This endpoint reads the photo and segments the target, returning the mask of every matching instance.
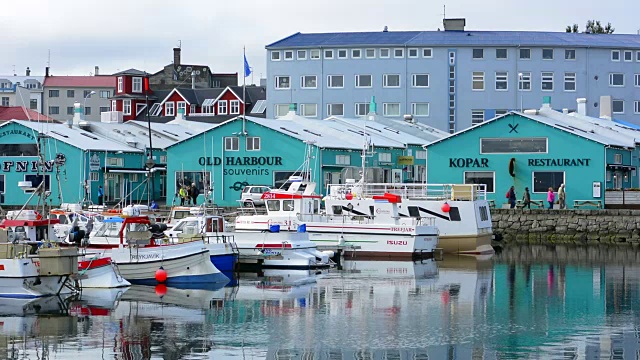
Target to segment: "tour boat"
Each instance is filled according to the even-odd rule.
[[[328,185],[325,200],[327,214],[333,215],[346,214],[357,216],[393,217],[399,216],[402,223],[411,218],[429,216],[433,218],[439,232],[439,246],[444,252],[477,255],[494,253],[491,245],[492,233],[492,224],[489,204],[486,198],[486,189],[484,185],[476,184],[428,184],[408,183],[404,184],[370,183],[348,179],[345,184]],[[385,194],[393,194],[401,198],[397,214],[384,211],[376,207],[376,198]]]
[[[105,219],[90,235],[87,253],[94,253],[109,257],[117,266],[122,276],[130,282],[136,284],[149,284],[154,285],[165,280],[167,285],[182,287],[198,286],[198,284],[208,283],[229,282],[228,278],[223,274],[211,263],[209,253],[202,240],[196,240],[172,244],[165,244],[160,240],[152,239],[150,219],[137,214],[131,215],[120,216]],[[157,273],[161,274],[158,280]]]
[[[90,221],[95,228],[95,225],[103,220],[103,216],[100,212],[88,211],[83,210],[80,204],[76,204],[64,203],[58,208],[50,211],[50,217],[59,221],[60,222],[54,225],[55,236],[61,241],[65,241],[75,225],[81,230],[87,232],[87,225]]]
[[[77,291],[73,278],[78,272],[77,250],[73,248],[61,248],[49,241],[55,238],[52,225],[58,220],[44,219],[33,210],[23,210],[19,211],[9,211],[6,218],[0,224],[0,289],[0,297],[17,298],[35,298]]]
[[[316,183],[298,176],[292,176],[282,189],[272,190],[261,195],[266,204],[266,215],[241,215],[235,218],[235,232],[259,232],[268,230],[270,226],[278,225],[288,231],[297,231],[303,228],[309,235],[309,239],[314,243],[332,247],[343,246],[345,255],[356,254],[365,257],[408,258],[432,254],[438,244],[438,230],[432,218],[419,216],[413,217],[400,217],[399,210],[402,200],[400,196],[388,193],[372,197],[365,212],[353,210],[359,205],[357,201],[329,198],[324,199],[315,193]],[[320,203],[323,199],[326,209],[335,209],[335,212],[320,213]]]
[[[249,232],[231,231],[224,220],[220,215],[208,215],[204,215],[185,217],[178,221],[172,229],[166,232],[172,242],[176,242],[183,238],[196,237],[204,239],[207,247],[212,253],[212,260],[215,264],[214,254],[218,251],[214,249],[221,248],[225,243],[233,244],[241,258],[262,258],[262,268],[289,268],[308,269],[326,267],[330,266],[332,253],[318,251],[315,243],[309,241],[309,235],[303,232],[279,231],[280,227],[276,225],[270,227],[265,231],[253,231]]]

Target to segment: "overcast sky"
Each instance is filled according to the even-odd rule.
[[[154,73],[172,61],[172,48],[182,42],[182,63],[209,65],[214,72],[242,72],[242,48],[246,45],[247,58],[255,73],[254,81],[265,75],[266,52],[263,46],[297,32],[381,31],[385,25],[391,30],[435,30],[442,25],[443,1],[409,0],[323,0],[319,1],[297,0],[194,0],[188,1],[140,0],[81,1],[77,0],[4,0],[0,17],[0,74],[13,74],[13,68],[21,76],[28,65],[32,70],[32,75],[44,75],[49,50],[51,55],[51,72],[55,75],[89,75],[97,64],[103,75],[132,67]],[[612,23],[618,33],[636,33],[640,28],[640,0],[528,1],[484,0],[448,0],[446,4],[446,17],[466,17],[468,30],[522,30],[563,31],[567,24],[578,23],[582,29],[587,19],[593,18]]]

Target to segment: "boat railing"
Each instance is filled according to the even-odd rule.
[[[327,196],[334,198],[344,198],[349,194],[357,198],[370,198],[374,196],[380,196],[388,193],[401,196],[403,198],[412,199],[435,200],[448,200],[465,201],[486,200],[486,184],[437,184],[415,183],[368,183],[364,184],[356,183],[349,183],[347,184],[333,184],[327,185]]]
[[[376,216],[370,215],[339,214],[313,213],[309,214],[299,213],[296,216],[299,223],[312,222],[320,222],[325,220],[332,221],[339,221],[343,223],[352,222],[356,221],[361,224],[384,224],[380,222],[375,221]],[[406,220],[412,220],[411,225],[435,226],[435,217],[418,217],[384,216],[383,219],[391,219],[399,221]]]
[[[266,207],[245,206],[242,206],[237,208],[237,213],[240,215],[268,215]]]
[[[235,239],[233,235],[221,234],[181,234],[176,237],[171,237],[168,242],[175,243],[186,243],[194,241],[203,241],[208,244],[215,243],[224,243],[235,244]]]

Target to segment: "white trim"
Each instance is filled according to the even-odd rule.
[[[312,60],[320,60],[322,57],[322,53],[321,49],[310,49],[309,52],[309,59]],[[318,57],[312,57],[312,55],[314,52],[318,52]]]
[[[295,55],[294,50],[284,50],[283,53],[283,60],[286,61],[293,61]],[[289,58],[286,57],[287,53],[290,53],[291,55],[291,57]]]
[[[636,73],[635,75],[634,73],[634,87],[640,87],[640,73]]]
[[[270,60],[273,61],[281,61],[282,59],[282,55],[280,51],[278,50],[272,50],[270,53]],[[278,58],[276,59],[274,59],[274,54],[278,53]]]
[[[175,110],[176,112],[175,106],[175,102],[171,101],[172,102],[168,102],[164,103],[164,112],[165,116],[175,116]],[[170,115],[168,111],[169,109],[168,105],[171,105],[171,113]]]
[[[509,80],[509,75],[507,71],[496,71],[494,74],[494,81],[495,79],[494,85],[495,91],[501,91],[499,92],[508,91],[509,89],[509,83],[508,78]],[[504,82],[507,86],[503,89],[499,89],[498,86],[498,82]],[[503,75],[497,75],[499,74],[505,74]],[[500,76],[500,80],[498,79]]]
[[[317,89],[318,87],[318,76],[316,75],[301,75],[300,78],[300,88],[303,89]],[[305,79],[307,77],[313,77],[315,80],[315,86],[305,86]]]
[[[217,114],[220,115],[227,115],[228,113],[229,107],[228,109],[228,104],[227,100],[219,100],[217,103]],[[224,104],[224,111],[221,110],[221,105]]]
[[[472,126],[478,124],[484,123],[486,119],[486,113],[484,109],[472,109],[471,112],[471,122]],[[481,121],[474,120],[474,115],[478,115],[479,114],[483,115]]]
[[[577,52],[576,49],[570,48],[566,49],[565,48],[565,53],[564,60],[567,61],[576,61],[577,56]],[[567,52],[569,51],[573,51],[573,58],[567,58]]]
[[[493,192],[485,191],[488,193],[492,193],[492,194],[496,193],[496,182],[495,171],[485,170],[470,170],[466,171],[463,171],[463,176],[462,183],[467,185],[466,180],[466,174],[469,173],[490,173],[492,174],[493,184]]]
[[[344,113],[344,108],[345,108],[343,103],[328,103],[327,106],[327,116],[345,116]],[[335,105],[341,105],[342,107],[342,114],[334,114],[331,107]]]
[[[412,74],[412,88],[429,88],[430,86],[430,74],[428,73],[415,73],[417,74]],[[416,82],[417,76],[426,76],[427,78],[427,84],[426,86],[422,85],[416,85]]]
[[[394,48],[393,51],[393,57],[396,58],[404,58],[405,56],[404,48]],[[398,51],[401,51],[401,55],[400,56],[396,55],[397,50]]]
[[[496,48],[495,51],[495,59],[501,61],[508,60],[509,57],[508,54],[509,49],[507,48]],[[504,50],[506,55],[507,56],[503,58],[499,58],[498,55],[498,50]]]
[[[225,151],[239,151],[239,140],[241,139],[237,136],[226,136],[228,137],[223,137],[223,146]],[[231,147],[229,148],[227,148],[227,139],[236,139],[237,141],[237,149],[233,149],[233,140],[231,140]]]
[[[640,100],[635,100],[634,103],[634,114],[640,114]]]
[[[336,52],[336,59],[348,59],[349,57],[349,49],[337,49]],[[344,51],[344,56],[340,56],[340,52],[343,51]]]
[[[335,57],[334,51],[336,50],[330,49],[323,49],[322,52],[322,58],[327,60],[334,59]],[[329,52],[331,56],[327,56],[327,53]]]
[[[518,91],[531,91],[532,89],[532,72],[530,71],[524,71],[519,73],[518,76]],[[523,86],[520,86],[525,83],[529,83],[529,88],[527,89],[523,89]],[[525,76],[528,77],[528,80],[525,80]],[[520,74],[522,74],[522,78],[521,79]]]
[[[240,114],[240,105],[241,101],[237,99],[235,100],[229,100],[229,114],[233,115],[237,115]],[[237,110],[235,111],[233,110],[234,106],[234,102],[235,103],[235,107],[237,107]]]
[[[122,108],[123,115],[131,115],[132,113],[132,106],[131,101],[130,99],[127,99],[123,100],[123,110]],[[127,109],[127,105],[125,104],[128,104],[128,111],[125,109]]]
[[[576,92],[577,90],[577,73],[575,72],[566,72],[564,73],[563,90],[566,92]],[[569,76],[569,78],[573,78],[573,82],[574,88],[573,90],[568,90],[566,89],[567,81],[568,74],[573,74],[573,76]],[[571,81],[568,82],[571,83]]]
[[[277,90],[290,90],[292,85],[291,82],[291,76],[289,75],[277,75],[275,76],[274,89]],[[288,82],[289,86],[287,87],[279,87],[279,78],[288,78],[289,80]]]
[[[421,102],[417,103],[412,103],[411,106],[411,113],[413,116],[420,117],[429,117],[430,115],[430,103],[428,102]],[[427,107],[427,114],[425,115],[421,114],[417,114],[416,111],[417,105],[426,105]]]
[[[555,88],[555,76],[554,72],[548,71],[542,71],[541,74],[541,91],[546,92],[553,92]],[[544,89],[543,87],[543,83],[551,81],[551,89]],[[551,74],[550,79],[551,80],[544,80],[545,76],[544,74]],[[545,77],[549,78],[549,76],[548,75]]]
[[[553,48],[542,48],[542,54],[541,59],[545,61],[553,61],[555,57],[555,53]],[[545,58],[544,55],[545,50],[550,50],[551,52],[551,58]]]
[[[246,136],[245,147],[246,152],[259,151],[261,150],[261,139],[260,137],[252,136],[248,136],[247,138]],[[253,149],[249,149],[248,147],[249,141],[251,139]],[[259,140],[258,141],[258,145],[256,149],[255,145],[255,139]]]
[[[296,59],[299,60],[307,60],[308,56],[307,55],[307,50],[305,49],[298,49],[300,50],[296,50]],[[302,52],[304,53],[304,57],[300,57],[300,52]]]
[[[354,81],[355,88],[372,88],[373,86],[373,76],[370,74],[356,74],[355,77],[355,83]],[[358,80],[360,76],[369,76],[371,80],[371,85],[367,86],[360,86],[358,85],[359,81]]]
[[[617,62],[621,61],[621,54],[620,50],[611,50],[611,61]],[[618,57],[618,60],[614,59],[614,53],[617,53]]]
[[[532,49],[530,48],[519,48],[518,51],[518,60],[523,60],[527,61],[531,60],[532,56]],[[527,58],[523,58],[521,52],[524,50],[528,50],[529,52],[529,57]]]
[[[350,53],[352,59],[361,59],[363,57],[362,50],[363,49],[351,49],[351,55]],[[354,56],[354,52],[359,50],[360,54],[359,56]]]
[[[612,113],[615,114],[624,114],[625,112],[625,104],[623,99],[612,99]],[[622,102],[622,110],[621,112],[617,112],[613,110],[614,108],[613,104],[617,101]]]
[[[364,55],[366,59],[375,59],[376,57],[376,49],[374,48],[368,48],[364,49]],[[369,51],[373,51],[373,56],[368,56],[367,53]]]
[[[244,103],[240,97],[235,93],[231,87],[227,86],[212,102],[211,105],[215,105],[218,100],[228,91],[230,91],[234,96],[234,97],[242,103]]]
[[[402,114],[401,103],[397,102],[399,103],[383,103],[383,116],[388,117],[400,116],[401,112]],[[389,109],[387,109],[389,105],[397,105],[398,107],[398,112],[397,114],[395,113],[392,114],[387,111]]]
[[[118,93],[122,93],[124,90],[124,81],[122,76],[121,76],[117,78],[117,91]]]
[[[631,50],[624,50],[623,53],[623,61],[626,62],[632,62],[633,60],[633,51]],[[628,60],[626,59],[626,55],[629,54],[630,54],[630,59]]]
[[[345,79],[344,75],[327,75],[327,89],[340,89],[344,88],[344,82],[345,84],[344,77]],[[342,79],[342,86],[330,86],[334,83],[331,81],[331,77],[341,77]]]
[[[424,58],[433,58],[433,48],[422,48],[421,51],[421,57]],[[430,54],[429,56],[424,56],[425,50],[429,50]]]
[[[136,117],[143,111],[146,109],[147,105],[142,103],[137,103],[136,106]],[[138,110],[139,109],[141,110]]]
[[[379,58],[384,59],[390,58],[391,56],[391,49],[389,48],[380,48],[379,54]],[[382,52],[384,50],[388,51],[388,55],[383,57]]]
[[[141,77],[132,77],[132,92],[135,93],[142,93],[143,89],[143,78]],[[136,85],[135,87],[136,80],[139,80],[140,82],[140,86],[139,90],[136,90]]]
[[[472,60],[484,60],[484,48],[472,48]],[[482,57],[475,57],[475,51],[478,50],[482,51]]]
[[[419,58],[420,54],[420,50],[417,48],[410,48],[408,49],[407,50],[407,58]],[[415,51],[416,55],[415,56],[411,56],[411,51]]]
[[[625,73],[609,73],[609,87],[625,87]],[[622,77],[622,84],[620,85],[613,84],[613,76],[616,75],[621,75]]]
[[[318,116],[318,104],[314,103],[303,103],[301,104],[300,105],[300,115],[304,117],[313,118],[319,117]],[[312,115],[305,115],[305,112],[308,107],[314,109],[314,114]]]
[[[485,84],[485,75],[484,71],[472,71],[472,85],[471,90],[474,91],[484,91],[486,87]],[[481,76],[482,85],[482,89],[474,89],[474,82],[479,81]],[[478,79],[476,79],[476,76],[478,76]]]
[[[383,74],[383,88],[400,88],[401,86],[401,75],[399,74]],[[397,76],[398,80],[398,85],[388,85],[389,79],[388,81],[389,76]]]
[[[174,93],[178,93],[181,96],[182,100],[186,102],[190,105],[190,101],[189,103],[186,98],[181,94],[177,88],[174,88],[160,103],[162,106]]]
[[[178,111],[181,107],[185,109],[184,110],[183,116],[187,116],[187,103],[184,101],[177,101],[176,104],[176,114],[178,114]]]

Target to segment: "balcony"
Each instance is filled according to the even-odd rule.
[[[106,123],[122,123],[123,121],[123,113],[120,111],[109,111],[107,112],[102,112],[101,115],[101,122]]]

